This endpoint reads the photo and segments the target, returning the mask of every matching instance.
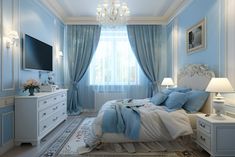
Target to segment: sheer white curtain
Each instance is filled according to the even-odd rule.
[[[141,70],[135,57],[134,53],[133,53],[128,39],[127,30],[125,26],[121,27],[103,27],[101,30],[101,34],[97,49],[92,60],[89,68],[79,87],[81,100],[84,108],[93,108],[95,103],[95,95],[101,92],[104,99],[117,98],[118,93],[122,93],[120,98],[146,98],[148,94],[149,90],[149,82]],[[113,97],[111,93],[115,93]],[[104,95],[107,94],[107,96]]]

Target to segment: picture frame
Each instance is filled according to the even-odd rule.
[[[191,54],[192,53],[200,50],[205,48],[206,46],[205,25],[205,19],[202,20],[193,26],[188,29],[187,28],[186,35],[186,46],[187,54]]]

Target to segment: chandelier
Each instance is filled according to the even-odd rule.
[[[98,4],[97,11],[97,19],[101,25],[118,25],[125,24],[128,19],[130,12],[128,7],[126,3],[124,2],[121,3],[120,0],[115,0],[107,1],[109,0],[104,0],[102,4]]]

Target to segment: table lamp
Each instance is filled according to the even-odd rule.
[[[164,78],[161,84],[162,86],[166,86],[166,88],[170,88],[168,87],[174,85],[172,78]]]
[[[234,91],[233,88],[230,83],[228,79],[226,78],[212,78],[209,83],[206,89],[206,91],[215,93],[215,96],[213,100],[213,106],[215,110],[216,116],[218,118],[222,118],[221,113],[223,111],[224,97],[222,97],[220,93],[232,92]]]

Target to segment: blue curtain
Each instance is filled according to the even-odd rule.
[[[127,28],[129,41],[133,51],[138,61],[140,66],[147,77],[151,82],[151,91],[148,96],[152,96],[155,92],[157,92],[159,88],[159,82],[161,78],[160,75],[160,68],[164,68],[159,65],[161,65],[162,41],[163,31],[162,26],[158,25],[128,25]]]
[[[69,114],[70,113],[79,113],[81,108],[81,104],[79,101],[79,92],[78,85],[80,80],[81,80],[88,68],[94,53],[96,50],[99,41],[100,33],[101,29],[100,26],[92,25],[69,25],[67,28],[67,59],[69,75],[69,82],[68,101],[68,105],[67,105]]]

